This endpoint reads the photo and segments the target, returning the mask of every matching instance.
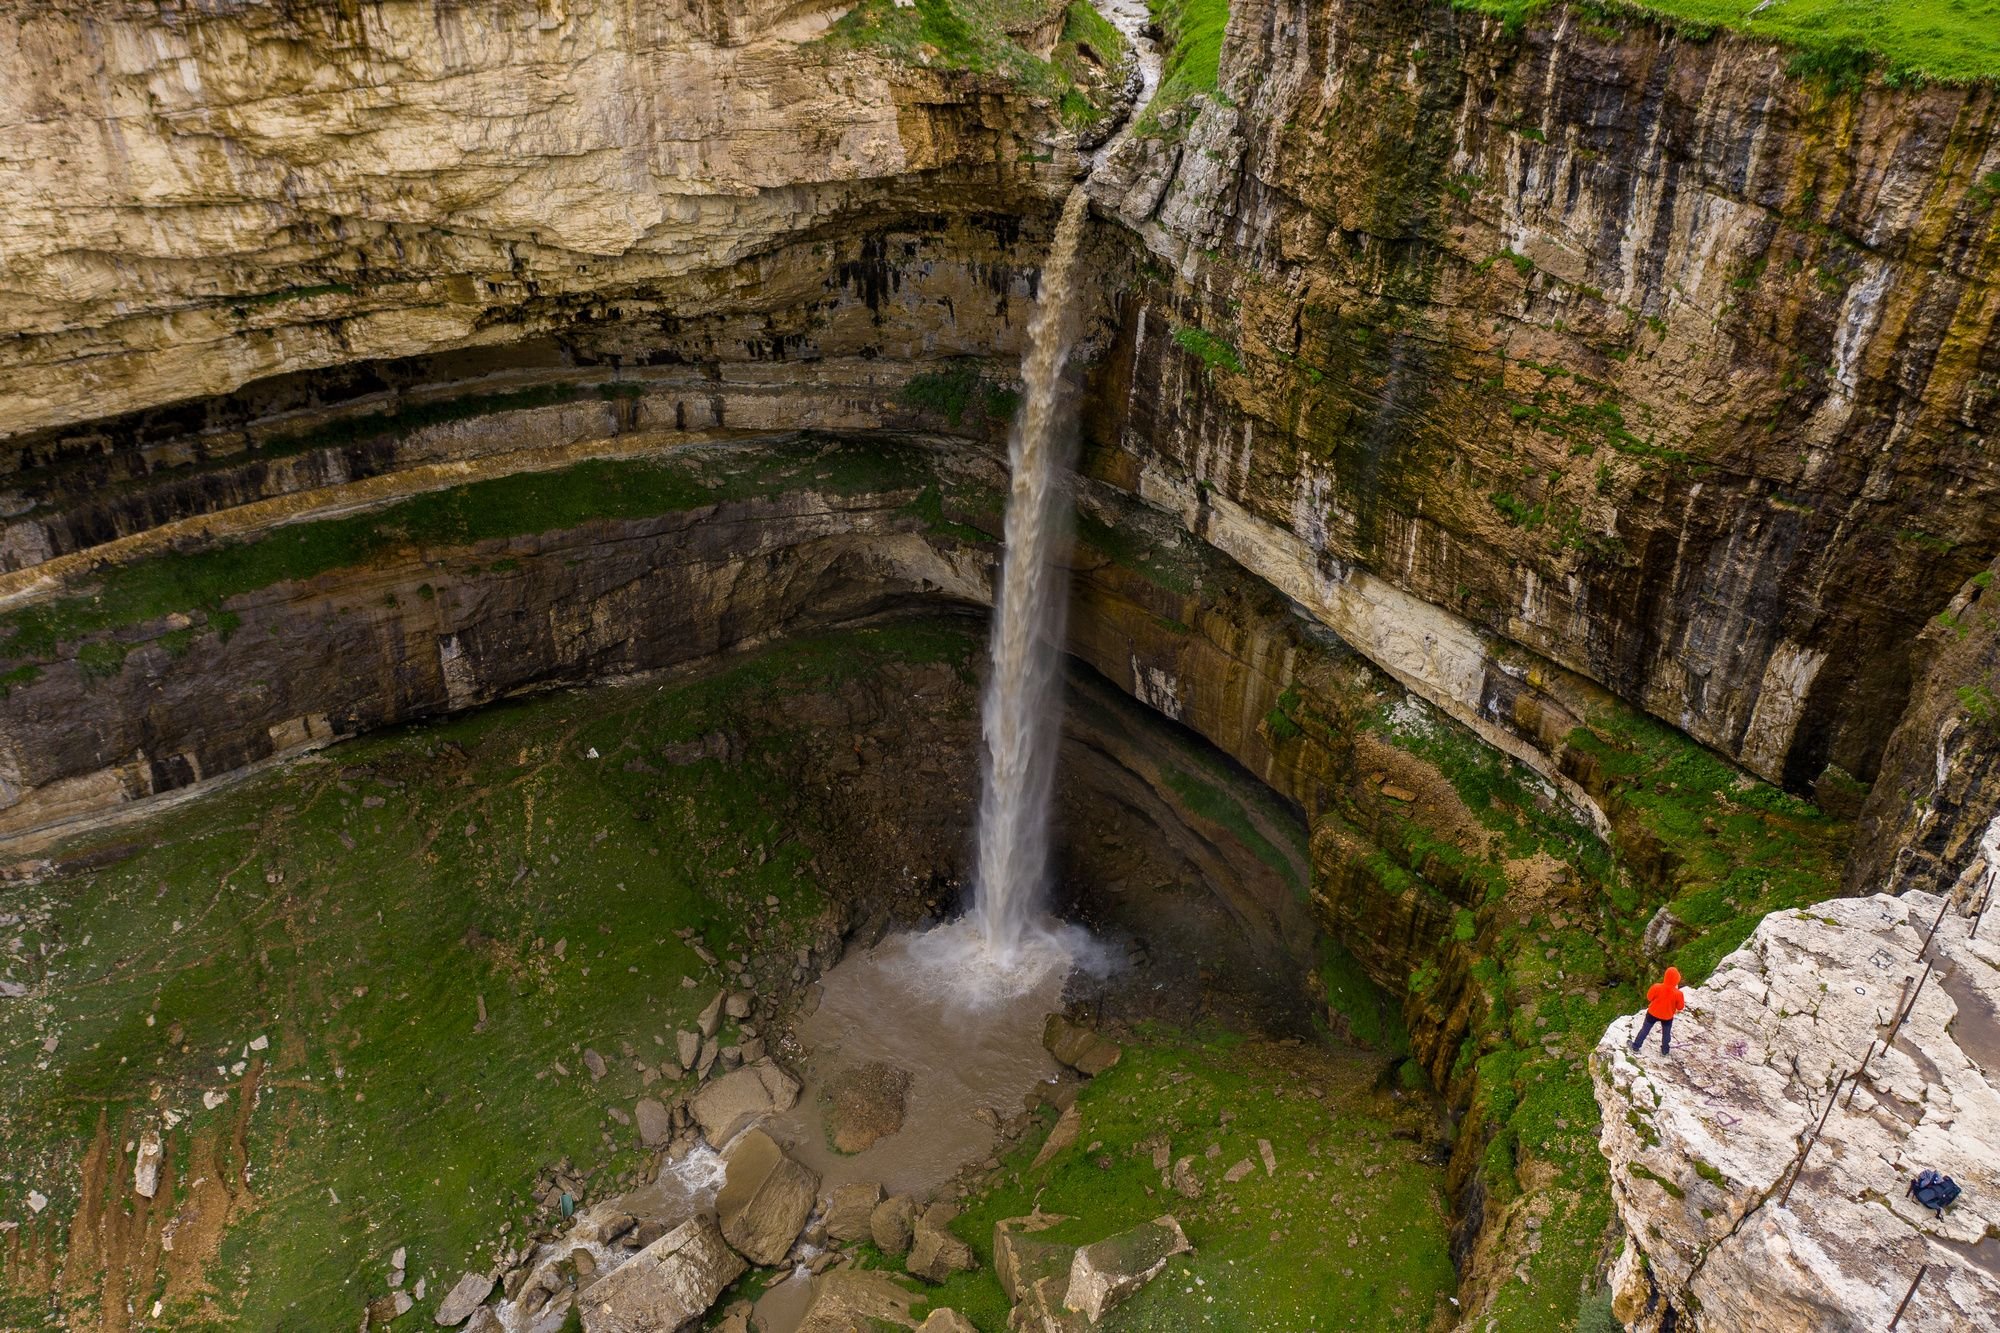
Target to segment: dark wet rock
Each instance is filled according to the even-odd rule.
[[[883,1198],[879,1184],[857,1182],[838,1186],[832,1191],[823,1208],[824,1230],[832,1239],[845,1242],[861,1240],[870,1236],[870,1221],[874,1210]]]
[[[886,1255],[900,1256],[911,1248],[916,1217],[915,1201],[909,1195],[896,1195],[882,1201],[872,1212],[870,1218],[870,1234],[876,1246]]]
[[[871,1062],[843,1071],[829,1080],[823,1093],[827,1103],[827,1133],[835,1150],[845,1153],[861,1153],[882,1138],[899,1131],[904,1123],[906,1097],[911,1079],[908,1072],[883,1062]]]
[[[814,1207],[819,1181],[816,1173],[787,1156],[775,1141],[758,1129],[743,1134],[732,1146],[727,1157],[725,1182],[715,1201],[723,1235],[737,1251],[755,1263],[766,1266],[778,1264],[790,1250]]]

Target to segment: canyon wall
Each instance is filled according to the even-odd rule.
[[[1171,105],[1095,174],[1074,652],[1119,688],[1205,737],[1299,808],[1312,830],[1306,900],[1365,975],[1404,1001],[1419,1062],[1469,1115],[1451,1168],[1470,1309],[1506,1311],[1518,1256],[1575,1249],[1588,1275],[1602,1171],[1577,1113],[1487,1095],[1575,1072],[1633,962],[1831,890],[1854,822],[1849,888],[1948,887],[1988,830],[1995,632],[1983,597],[2000,544],[1990,443],[2000,418],[2000,100],[1992,90],[1802,80],[1770,46],[1558,7],[1522,30],[1437,2],[1237,0],[1215,93]],[[1080,166],[1046,88],[841,38],[841,8],[585,1],[166,7],[70,0],[13,7],[0,75],[0,177],[15,205],[0,220],[0,834],[29,834],[348,733],[533,688],[662,667],[916,598],[988,598],[1001,434],[1054,205]],[[1521,779],[1429,713],[1426,703],[1534,771]]]
[[[1728,36],[1693,42],[1653,25],[1561,12],[1522,33],[1447,5],[1277,3],[1233,8],[1222,92],[1165,139],[1139,140],[1093,184],[1104,206],[1140,234],[1161,265],[1130,306],[1103,389],[1126,405],[1109,429],[1145,470],[1222,501],[1318,560],[1330,584],[1382,579],[1498,645],[1518,645],[1605,686],[1761,775],[1797,790],[1874,778],[1907,692],[1918,631],[1996,551],[1995,470],[1988,443],[2000,418],[2000,208],[1986,183],[2000,162],[2000,101],[1991,89],[1829,87],[1786,76],[1786,53]]]

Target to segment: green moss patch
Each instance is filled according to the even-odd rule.
[[[792,485],[846,495],[913,488],[932,475],[927,453],[917,447],[879,441],[859,443],[804,436],[746,447],[701,445],[651,459],[592,460],[552,471],[521,473],[418,495],[376,510],[335,519],[296,523],[203,551],[149,558],[105,570],[92,588],[0,616],[0,654],[16,661],[49,657],[61,642],[141,625],[177,613],[206,613],[211,627],[227,632],[225,603],[231,597],[284,582],[302,580],[409,548],[456,546],[575,527],[592,522],[640,519],[768,495]]]
[[[1659,21],[1698,41],[1723,28],[1795,48],[1790,73],[1845,88],[1875,68],[1894,81],[1925,80],[1962,83],[2000,78],[2000,4],[1993,0],[1786,0],[1776,5],[1753,0],[1594,0],[1570,8],[1603,21],[1636,16]],[[1460,7],[1496,15],[1516,29],[1557,11],[1547,0],[1453,0]]]
[[[990,1187],[972,1197],[953,1227],[979,1255],[982,1267],[932,1291],[931,1304],[959,1309],[983,1329],[1004,1328],[1008,1306],[991,1269],[994,1223],[1040,1208],[1070,1217],[1041,1238],[1084,1244],[1167,1212],[1179,1220],[1195,1248],[1102,1324],[1107,1330],[1298,1329],[1321,1326],[1337,1311],[1339,1328],[1398,1331],[1424,1327],[1446,1311],[1456,1281],[1447,1250],[1447,1212],[1440,1169],[1423,1161],[1419,1144],[1400,1137],[1394,1100],[1373,1090],[1380,1061],[1335,1048],[1253,1042],[1223,1030],[1176,1031],[1155,1028],[1126,1045],[1120,1064],[1082,1087],[1080,1139],[1038,1171],[1030,1166],[1040,1135],[1007,1158]],[[1200,1199],[1181,1198],[1153,1165],[1155,1149],[1164,1146],[1171,1161],[1190,1156],[1204,1189]],[[1271,1142],[1278,1170],[1265,1174],[1257,1140]],[[1239,1161],[1253,1164],[1234,1184],[1224,1176]]]
[[[694,928],[720,954],[789,957],[825,908],[812,860],[833,815],[798,795],[800,733],[777,725],[781,700],[903,663],[948,662],[968,671],[980,645],[973,627],[927,621],[793,641],[698,679],[547,696],[350,743],[64,850],[91,868],[8,890],[6,906],[33,964],[31,997],[0,1005],[0,1219],[32,1223],[20,1202],[33,1187],[50,1197],[40,1243],[68,1245],[82,1159],[103,1120],[114,1153],[163,1107],[182,1117],[168,1135],[173,1182],[155,1216],[185,1208],[192,1176],[227,1177],[238,1211],[211,1255],[188,1223],[167,1266],[199,1264],[195,1288],[133,1290],[136,1309],[167,1302],[154,1327],[353,1328],[368,1297],[384,1295],[388,1253],[403,1245],[431,1294],[407,1320],[420,1323],[462,1270],[484,1268],[504,1225],[517,1237],[542,1219],[528,1192],[538,1170],[567,1155],[598,1199],[639,1163],[635,1131],[607,1116],[647,1092],[672,1097],[675,1082],[645,1084],[634,1064],[660,1065],[719,982],[677,932]],[[103,1194],[116,1214],[130,1206],[130,1158]],[[67,1306],[71,1327],[89,1324],[93,1300],[79,1281]],[[41,1327],[48,1295],[28,1318],[13,1292],[4,1318]],[[732,738],[729,760],[704,747],[686,744],[720,731]],[[604,1055],[609,1074],[593,1082],[580,1056],[586,1046]],[[250,1077],[260,1090],[235,1139]]]

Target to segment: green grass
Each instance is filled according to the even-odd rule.
[[[1640,15],[1666,22],[1697,39],[1724,28],[1796,48],[1791,73],[1843,87],[1873,66],[1893,80],[1923,79],[1956,84],[2000,78],[2000,0],[1786,0],[1766,6],[1758,0],[1601,0],[1577,9],[1609,16]],[[1555,12],[1548,0],[1453,0],[1458,6],[1497,16],[1517,28]]]
[[[215,1291],[149,1287],[131,1294],[141,1309],[165,1299],[164,1327],[351,1328],[367,1297],[383,1294],[387,1253],[404,1244],[434,1303],[465,1268],[480,1268],[503,1223],[521,1233],[535,1214],[525,1194],[537,1170],[564,1155],[593,1175],[590,1199],[639,1162],[633,1132],[605,1117],[642,1093],[625,1046],[657,1065],[717,983],[675,930],[696,927],[716,951],[789,954],[825,905],[811,863],[834,815],[799,797],[800,734],[778,724],[784,700],[899,663],[949,662],[967,671],[979,648],[976,629],[929,621],[793,641],[699,679],[548,696],[355,742],[97,838],[101,868],[9,890],[7,903],[34,963],[35,995],[0,1005],[0,1217],[28,1221],[19,1201],[33,1185],[53,1200],[39,1227],[52,1244],[78,1203],[78,1162],[100,1122],[120,1141],[163,1106],[187,1116],[170,1133],[173,1161],[211,1175],[251,1169],[244,1207],[201,1276]],[[248,1042],[269,1037],[260,1093],[240,1155],[228,1142],[239,1100],[205,1111],[202,1091],[237,1088]],[[741,759],[674,762],[662,748],[721,729],[740,739]],[[12,1293],[0,1316],[39,1327],[48,1309]],[[578,1058],[586,1044],[608,1057],[610,1076],[593,1085]],[[189,1169],[160,1208],[185,1208]],[[129,1198],[129,1160],[112,1194],[114,1211]],[[70,1305],[71,1327],[87,1323],[88,1300]],[[475,1031],[475,997],[483,997],[489,1022]],[[429,1324],[428,1304],[403,1321]]]
[[[1183,349],[1200,360],[1210,373],[1221,370],[1240,374],[1244,368],[1239,350],[1227,339],[1197,327],[1177,327],[1173,332],[1174,341]]]
[[[637,519],[771,494],[787,486],[809,486],[840,494],[914,489],[929,472],[921,450],[891,442],[846,443],[806,436],[745,447],[690,448],[658,459],[593,460],[546,472],[521,473],[411,497],[382,509],[335,519],[286,525],[250,541],[230,542],[205,551],[145,559],[104,571],[93,586],[0,617],[0,653],[12,660],[47,658],[62,642],[142,625],[173,613],[206,613],[210,626],[227,634],[227,599],[282,582],[301,580],[400,550],[464,545],[608,521]]]
[[[1219,97],[1219,72],[1221,49],[1229,17],[1228,0],[1148,0],[1149,11],[1167,36],[1160,84],[1140,123],[1139,132],[1157,134],[1160,114],[1200,96]]]
[[[1051,60],[1043,60],[1026,49],[1014,37],[1043,17],[1047,7],[1036,0],[915,0],[914,5],[898,7],[892,0],[862,0],[819,40],[830,50],[874,49],[902,61],[926,67],[959,70],[1005,78],[1030,94],[1055,104],[1062,119],[1074,129],[1101,119],[1111,96],[1117,91],[1115,80],[1100,79],[1080,58],[1078,46],[1087,44],[1112,67],[1123,54],[1124,40],[1099,15],[1079,13],[1088,5],[1078,0],[1069,9]]]
[[[944,417],[956,429],[970,417],[977,424],[1003,423],[1011,419],[1018,404],[1018,394],[1007,384],[987,378],[988,365],[978,358],[954,358],[943,370],[923,372],[912,377],[898,395],[903,403]]]
[[[1170,1333],[1209,1328],[1410,1330],[1423,1328],[1444,1309],[1456,1282],[1446,1246],[1447,1214],[1441,1168],[1422,1162],[1417,1144],[1397,1137],[1398,1120],[1389,1100],[1372,1091],[1381,1060],[1315,1046],[1293,1048],[1248,1042],[1230,1031],[1154,1029],[1127,1045],[1120,1063],[1082,1088],[1079,1142],[1036,1172],[1029,1167],[1042,1138],[1038,1132],[1005,1160],[995,1185],[971,1197],[953,1228],[978,1254],[982,1266],[933,1290],[929,1304],[955,1308],[984,1330],[1005,1328],[1008,1306],[991,1269],[994,1223],[1034,1208],[1070,1218],[1038,1238],[1086,1244],[1166,1212],[1175,1215],[1195,1248],[1100,1325],[1110,1333]],[[1152,1145],[1164,1138],[1174,1159],[1192,1155],[1205,1186],[1202,1199],[1188,1200],[1165,1188],[1152,1163]],[[1260,1165],[1234,1185],[1222,1175],[1234,1162],[1257,1161],[1260,1137],[1274,1144],[1279,1170],[1269,1177]]]

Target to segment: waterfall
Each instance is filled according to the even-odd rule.
[[[1061,726],[1059,666],[1066,615],[1067,571],[1058,563],[1071,521],[1061,476],[1069,459],[1072,432],[1061,389],[1062,372],[1076,334],[1075,259],[1089,204],[1080,184],[1068,195],[1043,272],[1023,368],[1025,399],[1010,439],[1011,488],[1004,521],[1004,555],[990,643],[990,674],[982,712],[984,759],[978,824],[973,913],[988,953],[1003,962],[1014,954],[1038,916],[1048,875],[1050,806]]]

